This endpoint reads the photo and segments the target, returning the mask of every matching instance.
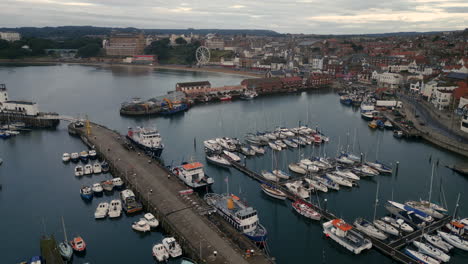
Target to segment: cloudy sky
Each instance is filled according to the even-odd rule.
[[[458,30],[468,27],[468,0],[365,0],[361,1],[351,0],[244,0],[128,0],[0,0],[0,27],[41,26],[84,25],[122,27],[155,28],[167,29],[172,28],[183,28],[269,29],[284,33],[350,34],[355,33],[375,33],[409,31],[425,31]]]

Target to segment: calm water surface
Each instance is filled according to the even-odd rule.
[[[276,126],[296,127],[300,122],[319,127],[332,141],[320,148],[307,147],[299,154],[297,150],[288,150],[280,152],[277,166],[287,169],[287,164],[297,160],[300,155],[308,156],[320,153],[335,156],[339,145],[346,146],[366,154],[369,159],[378,159],[393,164],[399,160],[399,172],[393,183],[391,176],[378,176],[371,180],[361,179],[359,188],[347,189],[320,195],[320,201],[327,199],[328,208],[351,223],[357,216],[372,219],[377,183],[380,182],[378,217],[387,213],[382,205],[390,198],[400,201],[410,199],[427,198],[431,172],[430,158],[441,161],[434,178],[433,198],[438,201],[441,183],[451,211],[453,210],[458,192],[462,194],[460,215],[468,216],[467,194],[468,178],[453,173],[441,165],[462,161],[463,158],[421,142],[410,142],[393,138],[390,131],[371,131],[356,110],[339,104],[337,96],[332,93],[307,93],[259,98],[252,101],[242,101],[196,106],[186,113],[168,118],[129,118],[119,116],[119,104],[134,97],[147,98],[163,94],[174,89],[176,82],[208,80],[215,86],[239,84],[243,77],[213,73],[197,73],[174,71],[157,71],[124,67],[109,68],[61,65],[53,66],[0,67],[0,83],[6,83],[11,98],[37,101],[42,111],[58,112],[65,115],[88,115],[91,120],[125,133],[128,126],[158,126],[166,146],[163,155],[166,164],[175,164],[192,159],[205,162],[202,140],[218,136],[242,137],[245,133],[272,129]],[[104,180],[112,175],[97,175],[78,179],[73,176],[73,166],[61,163],[62,152],[76,152],[86,148],[80,141],[67,135],[66,124],[62,123],[57,130],[34,131],[11,139],[0,141],[0,156],[5,160],[0,169],[0,181],[3,185],[0,195],[0,210],[2,214],[0,222],[0,249],[1,263],[14,263],[39,254],[38,238],[45,233],[53,233],[59,239],[64,238],[59,217],[64,216],[69,237],[81,234],[89,246],[84,257],[74,257],[74,263],[152,263],[151,247],[164,236],[157,232],[144,235],[132,232],[130,224],[141,216],[124,217],[114,220],[95,221],[93,215],[96,205],[102,201],[109,201],[119,194],[105,195],[86,204],[79,197],[79,186]],[[239,195],[259,211],[261,221],[269,230],[269,252],[281,263],[319,262],[324,263],[391,263],[390,259],[373,250],[354,256],[333,242],[324,239],[320,224],[306,220],[293,213],[289,202],[279,202],[264,195],[256,182],[233,169],[221,169],[208,165],[205,171],[215,179],[214,192],[227,192],[223,178],[229,177],[229,191]],[[250,158],[246,161],[248,166],[257,171],[272,168],[271,151],[262,157]],[[468,254],[455,250],[451,263],[467,263]]]

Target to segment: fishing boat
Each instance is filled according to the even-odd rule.
[[[102,203],[99,203],[95,211],[95,219],[102,219],[106,217],[108,213],[109,209],[109,203],[105,202],[100,202]]]
[[[204,143],[205,148],[213,152],[218,152],[222,151],[222,147],[214,140],[210,139],[211,140],[205,140]]]
[[[328,188],[331,189],[339,191],[338,190],[340,189],[339,184],[338,184],[331,180],[330,179],[317,176],[314,176],[313,179],[320,183],[324,185]]]
[[[387,235],[386,235],[372,224],[371,222],[367,220],[362,218],[359,218],[355,220],[354,225],[358,230],[370,236],[374,237],[378,239],[383,240],[387,239]]]
[[[169,254],[163,244],[155,244],[152,249],[152,253],[155,258],[156,258],[158,262],[166,262],[169,258],[170,257]]]
[[[291,183],[286,183],[285,185],[288,190],[295,195],[303,199],[305,199],[309,198],[309,191],[305,189],[300,181],[295,182]]]
[[[114,200],[112,200],[109,204],[108,211],[107,215],[108,213],[109,218],[115,218],[120,217],[122,209],[122,205],[120,200],[116,199]]]
[[[465,233],[465,225],[461,223],[462,222],[455,220],[453,220],[451,221],[445,225],[446,228],[451,231],[451,233],[461,236],[463,236]]]
[[[344,104],[345,105],[351,105],[352,103],[352,102],[351,98],[347,95],[344,95],[340,96],[340,103]]]
[[[161,115],[166,115],[164,116],[172,115],[185,111],[189,108],[189,105],[184,103],[175,103],[177,104],[166,105],[160,109],[162,110],[158,113]]]
[[[367,121],[369,121],[373,120],[376,113],[379,113],[376,111],[363,111],[365,112],[361,112],[361,118]]]
[[[409,225],[402,219],[397,219],[387,216],[386,216],[382,218],[382,220],[390,224],[394,227],[408,233],[414,232],[414,228],[413,228]]]
[[[76,166],[74,170],[75,176],[82,176],[84,175],[84,171],[82,166],[78,165],[79,166]]]
[[[87,175],[91,175],[93,172],[93,168],[91,164],[86,164],[84,167],[84,174]]]
[[[143,219],[138,220],[140,221],[134,222],[133,222],[132,226],[131,226],[133,230],[141,232],[149,232],[151,229],[150,225]]]
[[[376,120],[374,120],[370,122],[369,121],[368,125],[371,129],[375,129],[379,126],[378,125]]]
[[[299,165],[299,163],[292,163],[288,165],[289,170],[290,170],[296,173],[301,174],[306,174],[307,172],[306,170]]]
[[[86,249],[86,244],[82,237],[80,236],[78,236],[74,238],[72,239],[74,240],[70,241],[70,244],[74,251],[79,252],[84,252]]]
[[[86,151],[82,151],[81,153],[80,151],[79,159],[83,162],[87,162],[88,160],[88,152]]]
[[[294,142],[287,139],[283,139],[284,144],[288,146],[288,147],[297,148],[298,146],[298,144]]]
[[[69,162],[71,158],[70,154],[68,153],[63,153],[62,157],[62,161],[65,162]]]
[[[162,143],[162,139],[160,134],[158,130],[153,128],[144,128],[138,127],[134,130],[131,128],[129,128],[126,137],[128,139],[138,147],[144,151],[151,156],[156,158],[160,157],[164,148],[164,144]]]
[[[120,189],[124,187],[124,183],[120,177],[116,177],[118,178],[113,178],[112,181],[113,187],[117,188],[115,189]]]
[[[159,226],[159,222],[152,213],[146,213],[145,215],[144,213],[144,218],[147,222],[151,228],[157,228]]]
[[[285,172],[284,172],[280,170],[276,169],[272,171],[272,174],[281,179],[289,179],[290,177],[290,175]]]
[[[326,173],[326,177],[338,184],[342,186],[351,187],[355,184],[352,181],[334,174],[332,173]]]
[[[444,251],[444,252],[448,252],[453,249],[453,246],[450,244],[444,241],[439,235],[435,235],[423,234],[423,238],[424,237],[426,241],[440,249]]]
[[[96,150],[93,149],[89,151],[88,155],[89,159],[94,160],[97,158],[97,154]]]
[[[92,186],[92,190],[95,195],[99,195],[103,193],[103,189],[101,184],[99,183],[94,183]]]
[[[162,243],[171,257],[174,258],[176,258],[182,255],[182,249],[175,239],[174,237],[167,237],[162,240]]]
[[[313,208],[311,204],[305,202],[300,200],[296,200],[296,201],[292,203],[292,206],[295,211],[301,215],[309,219],[315,220],[319,221],[321,219],[321,215],[316,211]]]
[[[107,173],[110,169],[109,164],[105,161],[101,163],[101,169],[103,173]]]
[[[447,242],[453,246],[459,249],[466,251],[468,251],[468,241],[467,241],[456,235],[440,231],[437,231],[438,235],[444,239]]]
[[[80,194],[83,199],[86,200],[92,200],[93,196],[93,192],[91,188],[88,186],[83,186],[80,190]]]
[[[328,187],[322,183],[318,181],[307,178],[303,179],[310,185],[312,186],[314,190],[316,190],[324,192],[328,192]]]
[[[279,180],[277,176],[276,176],[272,173],[268,171],[262,170],[261,173],[261,175],[264,179],[275,182]]]
[[[265,153],[265,149],[264,148],[253,145],[249,146],[258,154],[263,154]]]
[[[285,200],[287,197],[285,193],[279,189],[273,186],[266,183],[262,183],[261,186],[262,191],[269,196],[280,200]]]
[[[229,151],[225,150],[223,150],[223,153],[228,157],[235,162],[240,162],[241,160],[241,158],[237,155]]]
[[[101,181],[100,183],[102,187],[105,190],[103,191],[111,192],[113,190],[114,186],[112,180],[104,180],[106,181]]]
[[[226,158],[222,157],[219,155],[206,155],[206,159],[211,163],[222,167],[230,167],[231,165],[231,164]]]
[[[385,129],[392,130],[394,128],[392,123],[388,120],[387,119],[384,123],[384,127]]]
[[[216,212],[224,218],[235,228],[251,240],[257,243],[265,243],[267,236],[267,230],[259,222],[259,218],[256,210],[242,203],[238,197],[233,195],[223,194],[207,193],[204,198],[208,204],[216,208]]]
[[[102,171],[101,164],[97,162],[93,164],[92,171],[95,174],[100,174]]]
[[[379,229],[384,232],[392,235],[397,236],[399,235],[399,231],[394,227],[390,224],[382,220],[377,219],[373,221],[374,226],[378,228]]]
[[[128,214],[139,212],[142,210],[142,203],[138,202],[132,190],[128,189],[120,191],[120,197],[122,201],[124,211]]]
[[[407,255],[416,260],[420,263],[429,264],[440,264],[440,262],[439,261],[428,256],[424,254],[417,251],[411,250],[407,248],[404,251],[406,255]]]
[[[269,142],[268,144],[272,150],[279,151],[283,150],[282,149],[281,147],[276,144],[272,142]]]
[[[64,241],[63,241],[58,244],[58,249],[62,258],[66,260],[67,261],[71,260],[73,253],[73,249],[69,243],[67,237],[63,216],[62,217],[62,224],[64,235]]]
[[[372,248],[372,243],[367,239],[357,232],[354,231],[352,226],[348,224],[342,219],[334,219],[327,222],[323,223],[323,232],[327,237],[332,239],[345,248],[355,254],[360,254],[363,250]]]
[[[258,95],[255,91],[251,90],[248,90],[244,92],[240,95],[239,99],[240,98],[242,100],[251,100],[258,96]]]
[[[436,259],[443,262],[448,262],[450,259],[450,257],[441,250],[429,244],[423,243],[424,242],[413,241],[413,245],[419,249],[421,253],[423,253]]]
[[[435,218],[442,219],[445,215],[434,209],[430,207],[427,207],[426,204],[424,204],[418,201],[409,201],[405,202],[405,204],[411,207],[421,211]]]
[[[185,163],[180,166],[173,168],[172,171],[176,176],[188,186],[195,189],[197,188],[206,187],[211,185],[214,183],[214,179],[205,174],[203,167],[204,167],[202,163],[198,162],[193,162],[191,163]]]

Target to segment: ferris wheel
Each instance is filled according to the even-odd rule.
[[[203,65],[207,64],[210,60],[210,53],[209,49],[205,46],[201,46],[197,48],[196,53],[197,64],[199,65]]]

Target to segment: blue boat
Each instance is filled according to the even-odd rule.
[[[383,121],[379,119],[378,121],[377,119],[377,127],[380,129],[384,129],[385,127],[384,122]]]
[[[29,264],[40,264],[44,263],[42,257],[40,256],[33,256],[28,263]]]
[[[183,103],[176,106],[171,107],[173,108],[165,108],[158,114],[165,115],[171,115],[184,111],[188,109],[188,105]]]
[[[340,97],[340,102],[345,105],[350,105],[352,104],[352,100],[349,96],[345,95],[341,96]]]
[[[89,201],[93,199],[93,193],[92,189],[88,186],[83,186],[80,190],[80,194],[82,198],[82,199],[87,200]]]
[[[83,162],[87,162],[88,160],[88,158],[89,156],[87,151],[84,151],[80,152],[80,154],[79,159]]]
[[[109,164],[105,161],[101,163],[101,169],[103,173],[107,173],[110,169]]]
[[[4,131],[0,131],[0,138],[6,139],[11,137],[11,133],[10,135],[9,133]]]

